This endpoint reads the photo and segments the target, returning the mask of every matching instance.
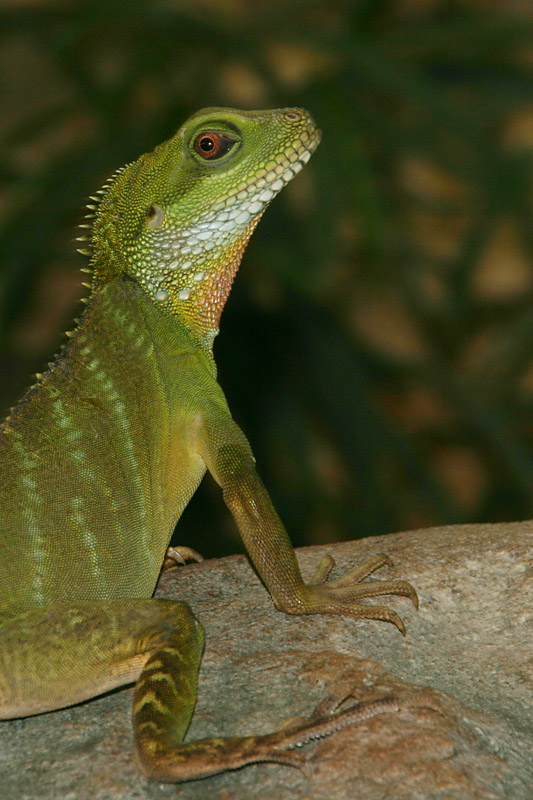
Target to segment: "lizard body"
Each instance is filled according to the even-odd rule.
[[[217,379],[212,349],[221,313],[247,241],[268,203],[307,161],[321,138],[310,115],[301,109],[249,112],[212,108],[196,113],[170,140],[116,173],[95,199],[90,241],[92,284],[84,314],[60,354],[0,427],[0,490],[2,557],[0,564],[0,719],[31,715],[77,702],[135,680],[133,719],[137,756],[144,773],[158,780],[175,781],[197,778],[263,760],[298,763],[293,746],[335,730],[335,716],[303,723],[295,729],[265,736],[183,743],[196,700],[196,682],[203,646],[202,628],[184,603],[151,599],[174,527],[207,469],[219,483],[252,560],[278,608],[289,613],[330,613],[387,620],[405,632],[400,618],[389,608],[357,604],[358,597],[400,593],[416,601],[414,589],[404,581],[360,582],[388,560],[378,555],[338,580],[326,582],[333,559],[324,559],[309,585],[304,583],[288,536],[255,469],[253,455],[244,434],[233,421]],[[383,708],[354,711],[353,721]]]

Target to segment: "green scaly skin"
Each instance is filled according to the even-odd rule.
[[[405,632],[400,618],[389,608],[357,604],[359,597],[398,593],[417,601],[414,589],[403,581],[360,583],[389,559],[377,555],[343,577],[325,583],[334,561],[324,558],[309,586],[304,583],[288,536],[258,476],[248,441],[233,421],[218,382],[211,350],[221,313],[247,242],[267,204],[307,161],[321,138],[310,115],[301,109],[248,112],[213,107],[194,114],[171,139],[116,173],[95,199],[90,237],[92,284],[85,312],[57,359],[0,426],[1,557],[0,564],[0,719],[36,714],[80,701],[136,680],[133,719],[137,756],[144,774],[161,781],[189,780],[264,760],[298,765],[292,747],[384,709],[373,707],[347,716],[328,716],[270,736],[208,740],[182,745],[195,705],[197,677],[203,645],[203,632],[185,604],[151,599],[175,524],[208,468],[219,484],[252,560],[279,610],[297,614],[331,613],[389,621]]]

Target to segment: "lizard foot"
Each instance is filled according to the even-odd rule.
[[[440,714],[444,714],[435,692],[425,689],[415,690],[409,689],[353,702],[344,709],[345,705],[356,698],[349,693],[341,698],[333,695],[326,698],[315,709],[309,719],[288,720],[279,730],[268,735],[247,738],[243,740],[248,746],[246,755],[247,763],[266,761],[278,762],[304,770],[308,769],[305,755],[293,751],[310,743],[325,738],[350,726],[356,725],[381,714],[419,708],[433,711]]]
[[[412,585],[404,580],[370,581],[363,580],[383,566],[393,566],[392,560],[385,554],[376,554],[366,559],[363,563],[336,579],[329,581],[327,579],[336,562],[331,556],[325,556],[321,561],[302,595],[295,601],[282,609],[288,613],[297,614],[330,613],[358,618],[376,619],[393,623],[404,636],[406,631],[403,621],[395,611],[385,606],[372,606],[356,602],[361,598],[372,597],[380,595],[395,595],[408,597],[418,609],[418,596]]]
[[[193,561],[200,562],[204,560],[202,555],[190,548],[185,546],[169,546],[166,551],[164,561],[163,559],[162,571],[166,571],[185,565],[187,561]]]

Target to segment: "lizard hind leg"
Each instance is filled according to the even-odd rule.
[[[29,716],[75,704],[135,681],[152,654],[162,648],[171,635],[178,640],[184,656],[190,663],[189,672],[197,673],[203,646],[203,631],[186,604],[167,600],[141,599],[115,599],[89,602],[57,603],[23,612],[0,624],[0,719]],[[189,714],[184,711],[181,723],[185,733],[191,717],[195,699],[188,694]]]
[[[305,759],[291,749],[298,744],[294,728],[283,730],[267,735],[232,737],[215,737],[182,743],[196,704],[198,674],[201,654],[195,641],[184,642],[182,626],[178,625],[159,648],[147,660],[135,686],[132,713],[133,728],[137,760],[145,777],[162,782],[175,783],[203,778],[258,762],[274,762],[305,769]],[[314,721],[296,725],[298,731],[316,727]]]
[[[414,708],[424,708],[442,713],[439,705],[430,693],[424,691],[374,698],[357,702],[345,709],[339,710],[346,700],[353,699],[350,693],[344,698],[330,697],[318,707],[309,719],[295,721],[270,734],[264,735],[202,739],[183,744],[183,729],[178,730],[174,721],[180,715],[177,708],[181,703],[178,683],[170,676],[184,673],[183,653],[169,642],[148,661],[136,688],[133,717],[138,761],[146,777],[162,782],[180,782],[203,778],[256,763],[271,762],[299,768],[306,773],[309,769],[306,754],[297,751],[302,747],[378,715]],[[194,685],[186,686],[187,678],[181,689],[185,694],[195,692],[195,669],[188,673]]]

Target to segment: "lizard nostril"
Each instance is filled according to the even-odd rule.
[[[293,121],[297,121],[301,119],[301,115],[297,112],[285,112],[284,116],[286,120]]]

